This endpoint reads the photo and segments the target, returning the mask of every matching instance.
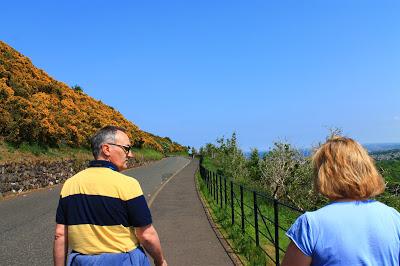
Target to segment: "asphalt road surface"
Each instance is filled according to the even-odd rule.
[[[180,170],[191,161],[187,159],[182,157],[171,157],[156,162],[149,166],[140,167],[131,169],[124,172],[124,174],[135,177],[140,183],[147,200],[154,194],[164,181]]]
[[[55,222],[55,216],[61,185],[53,188],[40,190],[22,195],[15,198],[0,201],[0,265],[52,265],[52,251],[53,237]],[[181,157],[170,157],[153,163],[147,166],[128,170],[123,172],[138,179],[147,198],[151,197],[159,188],[164,180],[180,170],[191,161]]]

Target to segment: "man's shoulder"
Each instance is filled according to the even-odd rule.
[[[107,168],[97,167],[92,167],[81,171],[68,179],[64,184],[61,194],[65,196],[78,193],[93,194],[103,194],[114,197],[121,197],[127,199],[135,197],[143,194],[139,182],[134,178],[115,171]]]
[[[138,184],[140,183],[135,179],[135,178],[113,170],[108,168],[100,167],[90,167],[88,168],[83,170],[77,173],[68,179],[66,180],[69,181],[78,181],[83,178],[88,178],[92,177],[99,178],[112,178],[112,182],[119,181],[125,183]]]
[[[113,184],[118,187],[119,190],[121,194],[121,197],[127,199],[135,198],[135,197],[143,195],[143,192],[141,188],[140,184],[135,178],[125,175],[122,173],[110,170],[113,172],[109,175],[110,179]]]
[[[87,171],[89,168],[82,170],[76,173],[67,179],[66,180],[64,184],[64,187],[73,183],[77,181],[79,181],[79,179],[87,175]]]
[[[132,185],[139,185],[139,182],[133,177],[123,174],[123,173],[111,170],[108,174],[110,176],[112,176],[113,180],[116,181],[123,183],[121,184]]]

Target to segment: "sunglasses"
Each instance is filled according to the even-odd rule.
[[[109,145],[117,146],[123,149],[126,154],[128,154],[132,148],[132,146],[118,145],[120,144],[110,143],[106,143]]]

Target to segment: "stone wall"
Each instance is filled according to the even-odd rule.
[[[10,194],[20,193],[24,191],[51,186],[63,182],[76,173],[86,168],[89,161],[73,159],[68,160],[48,161],[20,162],[16,163],[8,163],[0,164],[0,197]],[[129,168],[135,167],[149,163],[143,160],[131,159],[128,164]]]
[[[87,167],[88,161],[81,161],[71,159],[73,160],[47,161],[24,162],[12,163],[8,163],[0,165],[0,193],[4,194],[9,193],[19,193],[27,190],[41,188],[60,183],[64,181],[75,173]]]

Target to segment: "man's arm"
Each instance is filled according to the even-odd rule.
[[[156,266],[167,266],[167,264],[165,260],[163,255],[159,238],[157,233],[154,227],[151,224],[146,226],[140,227],[135,227],[136,235],[140,243],[145,249],[153,259]]]
[[[53,250],[53,256],[54,266],[64,266],[66,263],[67,254],[68,250],[68,229],[66,225],[60,224],[56,224],[55,233],[54,245]]]

